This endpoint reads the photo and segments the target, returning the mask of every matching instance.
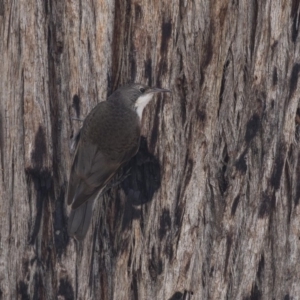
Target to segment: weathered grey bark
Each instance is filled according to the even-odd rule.
[[[300,299],[300,154],[299,149],[300,119],[298,78],[300,70],[300,5],[298,0],[249,0],[148,1],[144,0],[16,1],[0,0],[0,187],[0,299],[285,299]],[[111,188],[100,200],[95,210],[93,222],[83,246],[69,238],[66,231],[67,209],[64,201],[67,178],[71,160],[70,140],[81,125],[71,117],[84,117],[97,102],[101,101],[118,86],[129,81],[141,82],[173,89],[172,97],[157,98],[144,112],[143,139],[140,152],[125,169],[131,174],[117,187]]]

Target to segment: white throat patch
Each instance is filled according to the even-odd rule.
[[[153,97],[153,93],[148,93],[150,94],[146,94],[139,97],[135,103],[136,112],[141,120],[142,116],[143,110]]]

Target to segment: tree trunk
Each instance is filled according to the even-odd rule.
[[[0,0],[0,198],[0,299],[186,299],[300,299],[300,153],[298,144],[300,139],[299,77],[300,69],[300,5],[298,0],[214,0],[150,1],[144,0],[16,1]],[[82,124],[72,118],[84,118],[92,108],[119,86],[130,81],[173,89],[172,96],[158,96],[145,110],[143,120],[143,136],[139,153],[118,175],[109,189],[100,197],[95,209],[92,224],[83,243],[78,243],[68,236],[66,228],[68,209],[65,200],[67,182],[72,156],[69,143]]]

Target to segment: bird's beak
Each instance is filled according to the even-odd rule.
[[[148,93],[156,93],[167,92],[172,93],[172,91],[168,89],[158,88],[150,88],[148,91]]]

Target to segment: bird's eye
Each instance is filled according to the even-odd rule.
[[[139,89],[141,93],[144,93],[145,92],[145,88],[142,87]]]

